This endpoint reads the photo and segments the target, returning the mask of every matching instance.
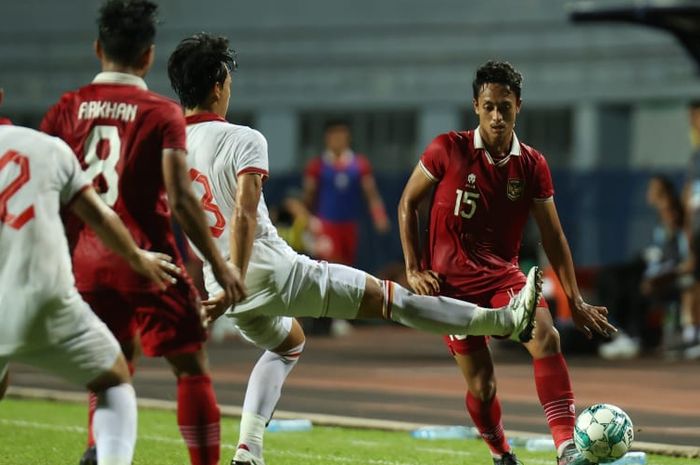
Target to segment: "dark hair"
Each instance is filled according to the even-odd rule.
[[[106,56],[110,59],[122,65],[136,65],[139,59],[153,43],[155,38],[158,6],[147,0],[109,0],[100,8],[98,20],[98,40]]]
[[[236,69],[237,65],[235,52],[230,49],[228,39],[222,36],[215,36],[205,33],[199,33],[181,41],[171,55],[168,62],[168,75],[173,88],[185,108],[194,108],[205,103],[215,83],[223,83],[226,79],[228,72],[232,72]]]
[[[688,107],[691,109],[700,109],[700,99],[694,99],[689,102]]]
[[[669,177],[662,174],[656,174],[651,176],[651,180],[659,182],[661,188],[668,201],[668,207],[672,210],[677,227],[682,227],[684,220],[684,214],[685,214],[681,199],[672,180]]]
[[[329,130],[341,127],[350,130],[350,124],[348,120],[340,118],[333,118],[335,119],[330,119],[325,122],[324,127],[324,132],[328,132]]]
[[[519,100],[521,93],[523,76],[509,63],[490,60],[477,69],[476,75],[472,85],[474,99],[478,99],[479,93],[485,84],[500,84],[506,86],[514,93]]]

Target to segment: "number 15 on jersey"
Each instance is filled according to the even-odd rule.
[[[463,217],[461,218],[469,219],[473,217],[477,208],[477,201],[480,197],[480,194],[476,192],[465,191],[461,189],[456,189],[456,198],[454,210],[454,215]]]

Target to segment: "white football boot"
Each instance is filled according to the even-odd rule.
[[[515,328],[509,337],[513,341],[524,343],[532,339],[535,326],[535,319],[536,309],[542,294],[542,273],[538,266],[533,266],[530,270],[527,276],[526,283],[520,292],[511,299],[506,308],[513,311],[513,316]]]
[[[231,465],[265,465],[264,460],[260,457],[255,456],[249,451],[243,448],[238,448],[231,462]]]

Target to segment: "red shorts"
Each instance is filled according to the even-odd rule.
[[[195,352],[201,349],[203,342],[207,339],[199,314],[199,298],[196,290],[188,280],[180,278],[177,283],[162,292],[152,293],[137,293],[114,290],[104,290],[81,292],[82,296],[96,314],[108,327],[120,343],[131,340],[139,333],[143,354],[153,357]]]
[[[321,235],[325,237],[329,243],[329,250],[321,250],[318,255],[320,259],[335,263],[344,264],[350,266],[354,264],[357,250],[358,234],[357,224],[353,222],[331,222],[321,219]]]
[[[457,354],[462,355],[466,355],[484,349],[488,346],[489,336],[475,336],[450,335],[442,337],[453,356]],[[526,282],[524,274],[522,282],[506,289],[501,289],[496,291],[488,297],[483,297],[472,300],[468,298],[463,298],[460,300],[470,301],[482,307],[497,308],[507,305],[514,294],[520,291]],[[537,307],[548,308],[545,298],[541,297]]]

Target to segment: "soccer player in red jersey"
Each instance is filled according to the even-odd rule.
[[[475,302],[483,306],[498,307],[522,287],[525,277],[518,267],[518,255],[522,234],[531,211],[540,230],[543,247],[568,297],[575,325],[589,337],[595,332],[604,335],[616,329],[607,322],[607,308],[589,305],[582,298],[576,282],[572,257],[555,208],[551,175],[545,159],[538,151],[520,142],[514,132],[516,117],[521,107],[521,75],[509,63],[490,61],[478,69],[473,85],[473,108],[479,119],[479,127],[473,131],[453,132],[439,135],[427,147],[405,188],[399,205],[399,224],[408,280],[416,293],[430,295],[438,294]],[[561,353],[559,337],[545,303],[542,299],[537,311],[534,339],[523,346],[532,354],[537,392],[557,448],[558,465],[587,463],[576,451],[572,440],[575,418],[574,397],[566,363]],[[444,337],[467,383],[466,408],[491,451],[495,464],[510,465],[519,463],[508,444],[504,434],[492,359],[485,337],[452,335]],[[419,250],[417,208],[433,189],[428,240],[424,250]]]
[[[185,121],[181,109],[175,102],[149,91],[143,79],[153,63],[157,5],[145,0],[109,0],[101,8],[98,23],[99,35],[94,48],[103,68],[91,84],[63,95],[59,102],[48,111],[41,125],[42,131],[62,138],[73,149],[86,173],[106,203],[116,211],[140,246],[170,255],[182,269],[182,262],[171,227],[170,207],[181,226],[202,254],[212,261],[216,281],[222,285],[227,299],[234,303],[244,296],[243,286],[234,268],[223,259],[212,240],[203,210],[193,192],[186,163]],[[202,323],[198,295],[190,279],[185,276],[163,292],[130,269],[125,261],[102,245],[90,228],[75,228],[69,220],[72,256],[78,290],[96,313],[114,333],[129,361],[133,362],[136,333],[147,356],[164,356],[177,376],[178,422],[193,465],[218,465],[220,442],[220,416],[202,345],[206,335]],[[94,463],[90,447],[81,463]],[[91,422],[95,398],[90,402]],[[90,431],[89,446],[94,443]]]
[[[364,196],[370,211],[375,228],[380,233],[387,233],[390,227],[382,198],[378,190],[369,160],[363,155],[354,152],[350,147],[351,136],[349,124],[341,119],[327,122],[325,133],[326,151],[313,159],[306,166],[303,183],[305,203],[321,221],[321,233],[328,241],[330,247],[321,247],[317,254],[319,259],[351,266],[355,264],[358,238],[358,226],[360,217],[361,199]]]

